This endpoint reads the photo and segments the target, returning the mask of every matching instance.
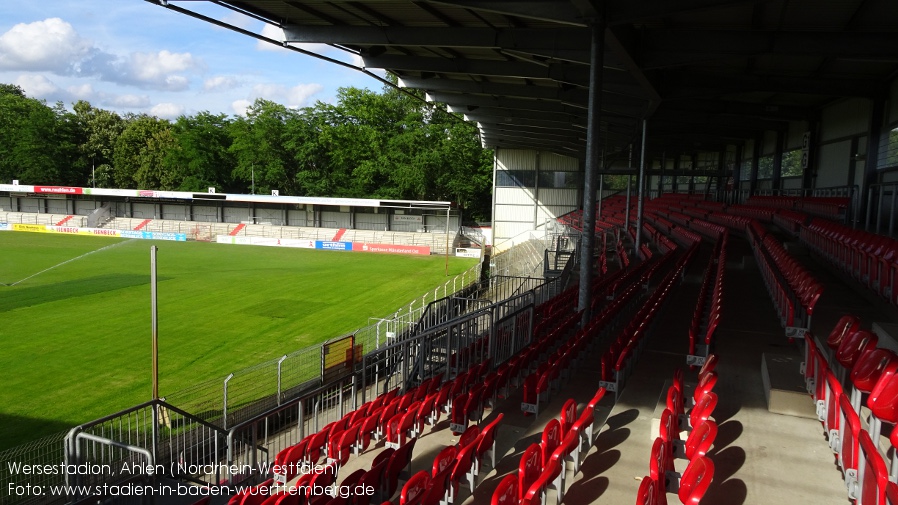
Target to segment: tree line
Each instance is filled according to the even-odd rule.
[[[27,96],[19,86],[0,83],[0,180],[7,183],[16,178],[23,184],[69,185],[205,192],[209,186],[223,192],[268,194],[275,189],[282,195],[455,201],[470,219],[489,219],[492,182],[492,152],[481,148],[475,127],[439,106],[429,106],[409,94],[387,86],[380,92],[350,87],[339,89],[335,104],[319,102],[308,108],[292,109],[268,100],[257,99],[242,117],[202,112],[171,121],[144,114],[118,114],[78,100],[69,111],[61,102],[54,105]]]

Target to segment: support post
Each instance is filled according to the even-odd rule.
[[[778,195],[782,187],[781,181],[782,177],[782,164],[785,147],[785,132],[779,129],[776,133],[776,144],[773,161],[772,185],[773,195]]]
[[[635,242],[636,253],[638,256],[641,245],[641,231],[643,220],[643,215],[645,179],[645,164],[646,140],[647,122],[643,118],[642,125],[642,142],[641,147],[639,172],[637,180],[638,187],[637,190],[637,215],[636,244]]]
[[[759,170],[759,161],[761,150],[761,145],[763,141],[763,136],[759,135],[755,137],[753,144],[753,150],[750,177],[748,198],[755,194],[757,187],[757,182]]]
[[[584,327],[590,318],[589,310],[591,303],[591,287],[594,265],[596,210],[595,206],[596,192],[595,179],[598,171],[602,81],[603,77],[605,17],[601,15],[590,24],[591,35],[590,52],[590,83],[588,96],[587,138],[585,168],[583,205],[583,234],[581,242],[581,261],[578,303],[578,310],[582,312],[582,324]]]
[[[228,407],[227,409],[228,401],[228,382],[233,378],[234,374],[230,373],[225,379],[223,385],[223,428],[227,430],[228,420]]]
[[[632,181],[630,171],[632,168],[632,163],[633,147],[630,143],[628,161],[627,172],[628,170],[627,177],[626,197],[625,204],[625,223],[624,232],[627,233],[629,228],[630,220],[631,187]]]
[[[861,198],[860,207],[861,211],[866,213],[867,217],[865,229],[870,230],[870,216],[872,208],[872,186],[877,183],[879,174],[877,170],[879,159],[885,113],[886,93],[879,93],[872,101],[871,115],[863,179],[859,194]]]
[[[151,311],[152,365],[152,399],[155,400],[159,398],[158,385],[158,323],[157,300],[157,252],[158,248],[155,246],[150,246],[151,260]]]

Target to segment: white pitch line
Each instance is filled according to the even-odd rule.
[[[79,256],[64,261],[40,271],[20,280],[10,284],[0,283],[8,287],[12,287],[48,271],[72,262],[90,255],[99,252],[133,241],[138,239],[130,239],[125,241],[120,242],[106,246],[100,248],[83,254]]]

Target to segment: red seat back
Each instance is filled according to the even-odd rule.
[[[556,419],[551,419],[546,425],[543,431],[541,440],[542,460],[541,459],[543,466],[547,465],[552,454],[562,441],[561,434],[561,427],[560,422]]]
[[[539,444],[533,443],[525,450],[520,460],[518,473],[519,483],[519,499],[523,500],[530,487],[538,478],[542,467],[541,454],[541,449]]]
[[[460,436],[458,441],[457,446],[459,450],[464,447],[472,444],[479,438],[481,431],[479,425],[472,425]]]
[[[869,349],[860,356],[851,371],[850,379],[855,388],[864,393],[869,393],[874,388],[882,373],[889,364],[898,358],[894,352],[888,349],[880,348]]]
[[[577,412],[577,405],[574,399],[568,399],[562,407],[560,419],[562,430],[562,436],[566,435],[570,430],[573,424],[576,420]]]
[[[596,392],[593,398],[588,402],[587,406],[590,410],[594,410],[596,406],[603,398],[606,391],[604,387],[600,387]]]
[[[511,474],[502,479],[492,495],[491,505],[518,505],[519,502],[518,479],[517,475]]]
[[[865,351],[875,348],[878,342],[878,338],[874,333],[864,330],[858,330],[846,336],[842,341],[836,353],[836,360],[844,367],[848,370],[851,370],[856,362]]]
[[[718,432],[718,428],[716,423],[710,420],[705,420],[691,431],[685,443],[685,455],[690,461],[696,457],[704,457],[713,444]]]
[[[654,505],[657,503],[656,499],[657,495],[656,482],[650,477],[644,477],[637,492],[637,496],[636,505]]]
[[[886,422],[895,424],[898,419],[898,373],[898,362],[891,362],[883,371],[877,383],[874,387],[870,394],[867,405],[876,417]]]
[[[690,425],[694,427],[706,420],[710,417],[718,402],[717,394],[710,392],[702,396],[697,402],[690,413]]]
[[[711,392],[715,385],[718,379],[717,373],[712,371],[701,375],[693,393],[693,399],[696,403],[705,393]]]
[[[400,505],[420,505],[430,484],[431,477],[429,472],[422,470],[411,477],[404,485],[400,497]]]
[[[843,339],[848,335],[857,331],[860,327],[860,319],[852,315],[846,315],[840,318],[829,335],[826,342],[827,346],[834,351],[838,350]]]
[[[660,437],[656,437],[651,450],[650,465],[650,476],[659,483],[659,487],[662,489],[666,488],[666,472],[674,469],[669,443],[665,441]]]
[[[402,470],[410,465],[412,454],[417,438],[413,438],[394,452],[393,452],[385,469],[383,478],[385,494],[391,497],[398,487],[398,477]]]
[[[712,461],[705,457],[698,457],[690,461],[681,478],[678,496],[684,505],[698,505],[708,488],[713,478],[714,470],[714,465]]]
[[[684,413],[684,409],[682,396],[679,391],[672,385],[668,390],[666,402],[667,409],[669,409],[674,416],[676,418]]]
[[[458,450],[456,446],[447,446],[438,453],[433,462],[431,475],[435,476],[455,463]]]

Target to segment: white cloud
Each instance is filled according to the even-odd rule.
[[[224,91],[232,89],[239,86],[240,82],[237,78],[230,76],[215,76],[205,80],[204,82],[203,89],[207,91]]]
[[[71,24],[59,18],[50,18],[42,21],[17,24],[0,36],[0,70],[21,70],[51,73],[58,76],[74,76],[88,78],[97,78],[109,82],[168,91],[182,91],[189,88],[190,80],[183,74],[201,71],[205,66],[202,60],[189,53],[176,53],[166,50],[155,52],[133,52],[126,54],[114,54],[96,47],[92,42],[81,36]]]
[[[231,107],[233,111],[236,115],[243,116],[245,117],[247,113],[247,109],[252,105],[252,101],[242,99],[232,102]]]
[[[136,78],[142,81],[153,82],[168,79],[175,73],[198,68],[200,63],[189,53],[173,53],[165,49],[156,53],[131,53],[129,64],[131,71]]]
[[[260,34],[263,36],[281,42],[285,39],[284,33],[282,29],[270,24],[265,23]],[[258,40],[256,46],[257,49],[263,51],[278,51],[287,52],[288,50],[279,45],[273,44],[262,40]]]
[[[149,96],[143,95],[123,94],[125,95],[111,95],[103,97],[103,102],[118,108],[134,108],[141,109],[149,107],[151,102]]]
[[[70,24],[59,18],[50,18],[43,21],[17,24],[0,36],[0,68],[14,70],[49,71],[59,74],[69,73],[74,63],[88,56],[92,48],[92,43],[81,37]]]
[[[233,26],[247,30],[251,28],[254,23],[254,19],[247,16],[236,12],[230,12],[226,15],[219,19],[224,22]]]
[[[14,83],[22,88],[29,97],[42,98],[47,98],[53,95],[57,95],[61,90],[57,85],[42,75],[38,74],[23,74],[18,77]]]
[[[323,90],[323,86],[316,83],[312,83],[310,84],[301,84],[288,90],[287,101],[289,106],[303,107],[308,105],[312,96]]]
[[[88,83],[86,84],[67,86],[66,90],[71,96],[78,100],[91,100],[96,94],[91,84]]]
[[[313,96],[323,90],[323,86],[317,83],[302,84],[289,88],[282,84],[258,84],[253,87],[253,92],[255,97],[263,98],[284,104],[289,107],[297,108],[309,105]]]
[[[173,103],[160,103],[150,108],[150,114],[165,119],[174,119],[183,114],[184,112],[184,107]]]

